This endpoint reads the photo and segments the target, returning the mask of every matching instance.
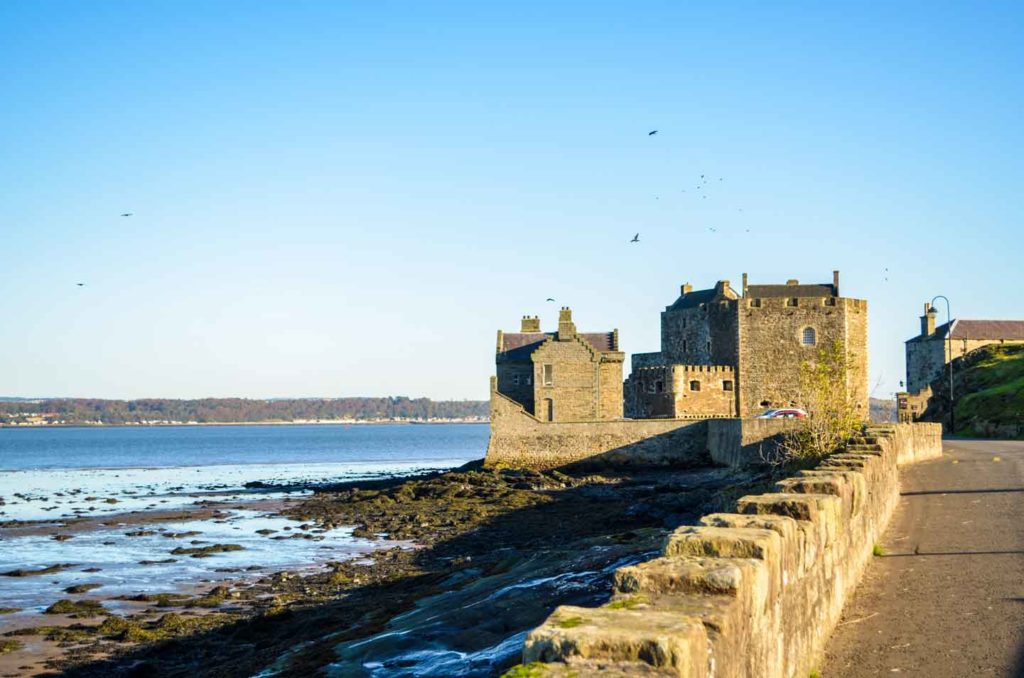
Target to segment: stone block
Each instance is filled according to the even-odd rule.
[[[680,676],[706,678],[708,666],[708,639],[704,624],[698,620],[670,613],[650,610],[637,610],[560,606],[543,625],[527,635],[524,650],[525,663],[582,660],[620,662],[641,662],[659,669],[670,669]]]

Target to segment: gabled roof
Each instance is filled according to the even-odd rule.
[[[1003,340],[1024,341],[1024,321],[1018,320],[982,320],[954,319],[952,323],[952,331],[950,335],[951,339],[978,340]],[[906,343],[941,339],[946,340],[950,324],[946,323],[936,327],[935,333],[927,337],[918,336],[911,339]]]
[[[748,285],[744,297],[761,298],[770,298],[825,297],[838,296],[834,286],[830,284],[798,284],[794,285],[782,284],[764,284],[760,285]]]
[[[679,297],[672,305],[668,306],[666,310],[677,310],[697,307],[701,304],[711,302],[714,298],[716,293],[716,289],[708,289],[692,291]]]
[[[502,344],[499,350],[507,360],[526,361],[530,359],[530,355],[548,339],[557,337],[557,333],[502,333]],[[614,332],[603,332],[599,333],[578,333],[577,336],[585,341],[595,350],[599,352],[614,352],[619,350],[616,344]]]

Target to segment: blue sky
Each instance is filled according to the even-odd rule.
[[[683,281],[702,287],[749,272],[751,282],[826,281],[840,268],[844,293],[870,302],[871,390],[887,397],[903,377],[903,341],[916,333],[922,304],[938,293],[950,296],[955,317],[1024,318],[1022,273],[1024,8],[1010,3],[837,3],[123,2],[40,2],[0,2],[0,395],[123,397],[423,395],[439,398],[485,398],[497,328],[516,329],[521,314],[538,314],[552,328],[559,304],[571,304],[581,330],[619,329],[627,352],[658,350],[659,311],[674,300]]]

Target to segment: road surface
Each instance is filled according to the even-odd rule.
[[[943,458],[901,468],[901,500],[881,544],[885,554],[872,559],[857,590],[845,606],[843,616],[830,641],[821,674],[826,678],[909,675],[933,678],[976,676],[1024,676],[1024,441],[945,441]]]

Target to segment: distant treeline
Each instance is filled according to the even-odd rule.
[[[0,424],[60,423],[65,424],[137,424],[167,422],[229,423],[249,422],[338,420],[416,420],[451,419],[487,419],[490,405],[487,401],[434,401],[426,398],[383,397],[377,398],[297,399],[279,399],[265,400],[234,398],[215,398],[192,400],[161,399],[121,400],[84,399],[0,400]]]

